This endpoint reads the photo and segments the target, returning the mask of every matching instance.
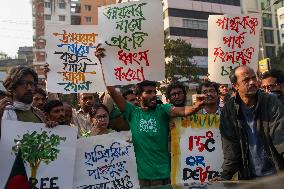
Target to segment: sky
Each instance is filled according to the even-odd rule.
[[[31,0],[0,0],[0,52],[4,52],[13,58],[17,55],[18,48],[24,46],[33,46],[32,36],[33,38],[32,17],[32,7]]]

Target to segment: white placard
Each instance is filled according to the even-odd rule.
[[[215,177],[220,177],[222,172],[223,154],[221,136],[219,129],[219,125],[220,123],[218,115],[210,115],[196,114],[191,116],[183,118],[175,118],[175,128],[171,131],[172,135],[172,168],[171,179],[173,184],[194,182],[203,183]]]
[[[106,57],[102,60],[105,77],[107,85],[111,86],[116,85],[122,85],[138,83],[144,80],[148,80],[159,81],[165,79],[165,60],[164,45],[163,14],[161,0],[143,0],[141,1],[137,1],[112,5],[99,8],[99,19],[100,41],[106,50]]]
[[[224,84],[230,84],[229,77],[228,77],[232,69],[240,65],[246,65],[250,67],[255,71],[257,71],[258,64],[259,44],[259,39],[261,24],[261,18],[259,14],[249,14],[245,15],[210,15],[208,21],[208,71],[210,80],[216,82]]]
[[[130,189],[135,188],[139,188],[139,184],[138,180],[137,171],[136,160],[134,152],[134,148],[132,144],[127,141],[128,137],[123,134],[117,132],[111,134],[95,136],[87,138],[82,138],[78,139],[77,146],[74,180],[74,189],[81,188],[128,188]]]
[[[1,167],[0,172],[0,188],[4,188],[12,168],[16,156],[12,149],[15,144],[14,140],[23,139],[23,136],[26,135],[25,140],[21,142],[23,144],[27,142],[26,138],[32,139],[30,145],[35,145],[39,147],[38,150],[33,150],[32,153],[37,153],[37,156],[41,158],[37,158],[39,165],[36,170],[37,188],[50,188],[53,184],[53,188],[68,189],[72,188],[73,184],[73,177],[76,145],[77,133],[77,129],[66,126],[60,126],[50,129],[45,127],[45,124],[41,123],[34,123],[11,121],[5,120],[7,121],[2,121],[2,126],[0,146],[0,163]],[[58,150],[57,157],[53,161],[50,159],[40,159],[44,156],[39,154],[43,152],[44,145],[51,144],[46,141],[55,141],[55,138],[62,137],[58,145],[53,145],[53,150]],[[34,165],[24,158],[27,175],[30,179],[32,173],[30,165]],[[49,155],[44,157],[54,157],[48,150]],[[22,154],[27,153],[27,151],[22,148]],[[45,163],[49,161],[48,165]],[[43,137],[46,136],[46,140]]]
[[[98,39],[98,31],[97,26],[74,26],[68,25],[62,26],[46,25],[46,42],[47,62],[49,65],[50,70],[47,75],[47,91],[55,93],[91,93],[105,91],[106,89],[103,80],[101,69],[101,65],[95,55],[95,52]]]

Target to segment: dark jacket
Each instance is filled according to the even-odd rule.
[[[241,100],[238,95],[232,98],[227,102],[222,111],[220,121],[220,130],[222,138],[224,158],[222,178],[225,179],[231,179],[234,174],[238,171],[239,179],[250,179],[251,177],[249,168],[248,145],[247,136],[244,127],[246,126],[244,122],[241,121],[241,113],[240,106]],[[257,103],[255,111],[256,125],[258,133],[262,139],[263,146],[268,156],[273,162],[277,172],[284,169],[284,160],[282,154],[284,151],[284,110],[283,106],[277,98],[278,97],[257,91]]]

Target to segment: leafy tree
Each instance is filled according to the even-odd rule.
[[[194,49],[192,48],[190,43],[188,43],[184,40],[180,39],[175,40],[167,39],[165,37],[164,47],[166,59],[166,63],[165,67],[166,71],[166,80],[177,80],[176,76],[174,75],[179,75],[183,77],[190,78],[196,77],[197,74],[200,73],[200,68],[199,68],[191,62],[190,63],[189,59],[196,55],[201,55],[201,50],[199,49]]]
[[[272,68],[284,71],[284,46],[283,46],[279,48],[277,56],[272,57],[270,61],[271,66]]]
[[[20,146],[23,160],[28,163],[31,169],[31,177],[34,181],[36,178],[37,171],[41,162],[48,164],[53,161],[57,159],[57,156],[60,151],[57,147],[60,145],[61,141],[65,141],[67,137],[61,137],[52,133],[49,137],[48,132],[44,131],[41,134],[35,131],[30,134],[31,133],[27,133],[22,136],[22,139],[13,139],[16,144],[16,145],[12,147],[12,149],[16,154],[18,150],[18,146],[17,143],[20,142]],[[17,138],[20,138],[19,134]]]
[[[0,52],[0,60],[10,59],[12,57],[7,56],[9,55],[3,52]]]

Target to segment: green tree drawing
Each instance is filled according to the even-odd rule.
[[[22,153],[22,157],[24,161],[28,163],[31,169],[31,177],[33,180],[37,178],[36,177],[37,171],[41,162],[48,164],[53,161],[57,159],[58,154],[60,151],[57,147],[60,145],[61,141],[66,141],[66,137],[60,137],[59,135],[51,134],[49,137],[49,133],[45,131],[39,133],[36,131],[31,132],[33,133],[27,133],[22,136],[22,139],[14,139],[14,141],[16,145],[12,147],[12,149],[16,154],[18,150],[17,143],[20,142],[20,146]],[[19,134],[17,138],[20,138]]]

